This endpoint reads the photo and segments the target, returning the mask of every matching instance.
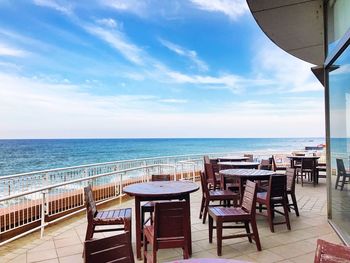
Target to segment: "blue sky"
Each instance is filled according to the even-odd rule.
[[[81,1],[47,0],[18,1],[0,0],[0,115],[1,121],[0,138],[88,138],[153,137],[296,137],[324,135],[324,116],[323,89],[310,70],[311,65],[289,55],[278,48],[263,34],[251,15],[245,2],[241,0],[175,0],[171,1],[153,0],[101,0]]]

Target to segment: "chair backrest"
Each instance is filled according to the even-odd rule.
[[[206,155],[202,158],[204,158],[204,164],[210,164],[210,160],[209,156]]]
[[[88,185],[88,186],[84,188],[85,200],[87,212],[87,218],[88,222],[91,222],[95,216],[97,212],[96,204],[93,195],[93,193],[91,185]]]
[[[84,246],[84,257],[85,263],[92,263],[99,262],[103,263],[106,262],[135,263],[131,244],[128,231],[125,233],[105,238],[91,240],[85,241]]]
[[[171,201],[169,202],[159,202],[155,203],[154,222],[155,235],[155,239],[159,241],[159,240],[166,241],[166,239],[181,238],[188,238],[189,220],[189,210],[185,201]]]
[[[311,170],[315,169],[316,161],[313,159],[311,159],[303,158],[301,162],[301,168],[302,170],[306,169]]]
[[[253,154],[244,154],[244,157],[248,157],[250,159],[246,159],[248,160],[246,161],[253,162]]]
[[[214,170],[213,164],[205,164],[205,171],[207,182],[208,182],[214,185],[214,187],[219,183],[217,182]]]
[[[346,174],[346,170],[344,164],[343,159],[336,159],[337,168],[339,176],[340,175],[344,175]]]
[[[256,208],[256,204],[257,188],[257,184],[249,180],[247,180],[242,200],[242,209],[249,213],[255,213]]]
[[[350,262],[350,248],[341,245],[335,244],[319,239],[317,241],[317,246],[314,259],[314,263],[322,263],[320,262],[329,263]]]
[[[288,168],[286,169],[287,185],[287,189],[290,189],[293,193],[295,190],[295,186],[296,172],[295,168]]]
[[[270,199],[278,198],[282,198],[286,197],[286,175],[282,174],[277,174],[279,175],[272,175],[270,178],[269,182],[269,186],[267,194],[267,199],[272,200]]]
[[[263,170],[272,170],[272,165],[270,161],[271,160],[266,159],[262,159],[260,163],[260,169]]]
[[[171,179],[171,175],[169,174],[152,174],[151,179],[151,181],[170,181]]]
[[[202,191],[205,196],[209,196],[208,181],[207,183],[206,174],[203,172],[201,172],[200,175],[201,183]]]

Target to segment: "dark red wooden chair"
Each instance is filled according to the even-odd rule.
[[[246,184],[245,190],[243,195],[242,204],[240,207],[209,207],[209,242],[212,243],[213,229],[216,228],[217,234],[217,255],[221,257],[222,251],[222,240],[224,239],[244,237],[248,237],[249,242],[252,242],[252,238],[255,241],[258,251],[261,251],[261,246],[257,227],[256,222],[256,204],[257,184],[248,180]],[[246,234],[239,234],[226,236],[222,236],[223,228],[246,228]],[[237,223],[241,222],[244,224],[242,225],[235,224],[230,226],[226,225],[224,227],[223,223],[227,223],[232,222]],[[251,225],[253,234],[250,231],[249,222]],[[216,226],[213,225],[214,220],[216,222]]]
[[[267,159],[262,159],[260,163],[259,169],[262,170],[272,170],[272,158],[271,160]]]
[[[157,262],[157,253],[158,249],[171,248],[176,248],[181,247],[183,250],[183,258],[185,259],[189,258],[189,240],[190,218],[188,205],[183,201],[175,201],[171,202],[165,202],[155,203],[154,224],[149,226],[145,226],[144,231],[144,262]],[[153,249],[152,253],[149,253],[147,245],[149,242]]]
[[[89,240],[85,241],[84,246],[84,262],[87,263],[108,263],[106,262],[135,263],[134,259],[131,242],[129,236],[128,232],[105,238]]]
[[[339,185],[340,187],[342,191],[343,189],[345,184],[349,184],[350,180],[350,173],[347,172],[345,168],[344,163],[342,159],[336,159],[337,167],[337,177],[335,187],[336,190]],[[340,185],[338,184],[342,184]]]
[[[205,173],[207,178],[208,183],[210,184],[212,189],[220,189],[221,187],[221,179],[219,175],[215,173],[215,165],[210,163],[209,164],[205,163],[204,165],[205,169]],[[218,174],[218,171],[217,172]]]
[[[253,154],[244,154],[244,157],[248,157],[249,158],[245,161],[252,162],[254,161]]]
[[[302,159],[301,163],[301,167],[297,169],[297,184],[299,180],[299,176],[301,179],[301,183],[302,187],[305,182],[304,183],[304,178],[307,178],[307,183],[311,183],[315,186],[318,180],[317,181],[316,175],[317,177],[316,168],[316,160],[312,159]]]
[[[268,222],[270,227],[271,231],[274,232],[274,225],[283,224],[287,224],[288,231],[291,229],[290,224],[288,210],[287,196],[286,181],[286,175],[274,175],[270,177],[268,191],[266,192],[262,192],[257,194],[257,202],[259,205],[259,209],[261,213],[263,206],[267,211]],[[274,212],[284,215],[286,221],[280,222],[274,222]],[[283,206],[283,213],[275,209],[276,206]]]
[[[92,239],[94,233],[99,232],[116,231],[121,230],[128,231],[130,236],[131,241],[131,225],[132,209],[130,208],[112,210],[104,211],[98,211],[96,207],[95,201],[93,196],[93,192],[90,185],[84,188],[85,198],[87,213],[87,219],[88,223],[87,228],[85,241]],[[96,229],[96,226],[105,226],[108,225],[123,225],[123,227],[117,228],[110,228],[106,229],[104,228],[100,229]]]
[[[231,201],[232,201],[234,206],[236,206],[240,195],[229,190],[210,190],[208,187],[208,182],[205,173],[201,172],[202,198],[201,205],[199,219],[203,218],[203,224],[205,223],[207,215],[210,202],[219,201],[225,202],[224,203],[224,204],[229,206]]]
[[[319,239],[317,241],[317,246],[314,259],[314,263],[341,263],[350,262],[350,248],[342,245],[335,244]]]
[[[152,220],[154,208],[154,203],[156,202],[150,201],[142,205],[141,210],[141,221],[143,225],[150,221],[152,225]],[[152,174],[151,179],[151,181],[170,181],[171,179],[171,175],[169,174]],[[150,216],[146,221],[145,218],[146,213],[150,213]]]
[[[287,168],[286,172],[287,184],[287,199],[289,211],[291,207],[295,212],[297,217],[298,215],[299,217],[299,211],[296,198],[295,192],[296,174],[296,169],[294,168]],[[288,194],[291,198],[291,202],[292,200],[291,204],[288,199]]]

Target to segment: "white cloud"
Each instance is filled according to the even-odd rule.
[[[159,102],[167,103],[176,104],[183,104],[188,102],[187,100],[183,99],[160,99]]]
[[[160,43],[167,48],[172,51],[179,55],[187,58],[191,60],[196,66],[199,70],[204,71],[208,71],[209,67],[208,66],[205,62],[198,58],[197,53],[196,51],[187,49],[171,42],[163,39],[159,39]]]
[[[82,26],[90,33],[98,37],[109,44],[112,47],[120,52],[125,58],[131,62],[139,65],[143,65],[142,54],[142,50],[138,47],[129,41],[125,35],[121,32],[117,30],[110,30],[106,29],[96,26],[90,25]]]
[[[244,101],[227,105],[223,104],[213,105],[213,111],[205,111],[207,104],[195,111],[188,111],[184,114],[172,108],[167,110],[165,103],[181,103],[175,99],[161,99],[153,96],[137,95],[101,96],[89,94],[81,91],[79,85],[63,83],[49,83],[41,79],[34,79],[0,73],[0,117],[2,121],[0,132],[0,138],[74,138],[91,137],[95,138],[114,137],[275,137],[322,136],[323,128],[322,99],[298,98],[290,98],[271,103],[264,103],[260,101]],[[208,119],[215,120],[215,125],[207,125]]]
[[[272,43],[268,42],[264,41],[256,41],[260,47],[255,49],[258,50],[256,55],[252,61],[253,67],[256,74],[272,80],[275,84],[271,88],[273,92],[291,93],[296,92],[294,93],[313,91],[322,91],[323,87],[311,71],[312,64],[303,61],[285,52],[277,47]],[[265,45],[261,45],[261,43],[266,43]]]
[[[211,12],[219,12],[224,14],[230,18],[232,20],[236,20],[243,15],[249,10],[247,4],[245,0],[190,0],[197,8]]]
[[[73,10],[73,7],[71,3],[66,1],[58,0],[33,0],[34,4],[38,5],[39,6],[51,8],[58,11],[68,15],[72,14]]]
[[[144,16],[148,8],[148,1],[132,0],[101,0],[101,3],[104,5],[112,8],[119,11],[127,11],[133,13],[134,13],[140,16]]]
[[[114,19],[110,18],[102,18],[104,19],[99,19],[95,21],[98,23],[98,24],[112,28],[117,28],[118,26],[118,24]]]
[[[0,43],[0,56],[18,57],[24,57],[30,54],[28,52],[24,50],[8,46],[4,44]]]

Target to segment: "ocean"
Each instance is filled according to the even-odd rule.
[[[56,168],[111,161],[163,156],[228,152],[244,152],[248,153],[253,151],[266,152],[274,151],[279,152],[298,150],[302,150],[306,146],[314,146],[325,143],[325,138],[184,138],[176,139],[54,139],[0,140],[0,175],[7,175]]]

